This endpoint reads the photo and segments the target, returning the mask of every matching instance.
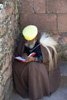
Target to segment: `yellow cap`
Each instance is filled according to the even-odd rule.
[[[37,35],[38,34],[38,30],[36,26],[32,25],[29,25],[25,27],[22,32],[24,37],[25,37],[26,40],[30,40],[34,39]]]

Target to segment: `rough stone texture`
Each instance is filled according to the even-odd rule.
[[[16,42],[15,42],[18,36],[19,36],[18,32],[19,34],[18,28],[19,30],[18,21],[18,16],[17,18],[18,14],[18,10],[16,5],[15,5],[17,2],[17,0],[4,0],[6,1],[2,0],[4,1],[0,2],[1,3],[3,4],[3,8],[1,9],[0,7],[0,100],[9,100],[10,96],[11,96],[13,84],[12,81],[12,60],[15,47]]]
[[[3,93],[3,89],[4,89],[0,84],[0,97],[1,97]]]
[[[32,0],[21,0],[19,1],[18,1],[19,13],[32,13],[33,11],[33,4]]]
[[[67,32],[67,14],[59,14],[58,17],[58,30],[62,32]]]
[[[12,95],[13,85],[12,78],[10,78],[9,80],[8,78],[6,85],[5,83],[4,92],[4,100],[10,100],[11,97],[10,96]],[[7,91],[7,92],[6,93],[6,91]],[[9,96],[9,94],[10,94],[10,95]]]
[[[51,35],[51,37],[54,37],[52,38],[58,42],[57,50],[58,54],[58,58],[64,60],[66,60],[67,62],[67,33],[66,32],[64,33],[64,32],[57,34],[55,34],[50,33]]]
[[[46,0],[34,0],[34,12],[37,13],[45,13],[46,11],[46,7],[45,3],[46,5]]]
[[[3,75],[2,84],[3,85],[5,85],[7,81],[12,75],[12,64],[10,64],[8,70],[7,68]],[[10,65],[11,65],[11,66],[10,67]]]
[[[67,13],[67,0],[47,0],[47,13]]]
[[[6,26],[4,25],[0,25],[0,37],[4,35],[6,30]]]

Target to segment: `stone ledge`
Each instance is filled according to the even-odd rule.
[[[67,61],[61,61],[59,62],[60,72],[61,76],[67,76]]]

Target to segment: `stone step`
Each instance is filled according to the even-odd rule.
[[[67,76],[61,76],[60,78],[60,82],[59,87],[62,88],[60,87],[67,88]]]
[[[67,100],[67,88],[65,88],[61,87],[63,88],[59,88],[55,91],[57,92],[55,92],[49,97],[44,97],[43,100]]]
[[[59,62],[60,74],[62,76],[67,76],[67,61],[61,61]]]
[[[47,96],[43,97],[43,100],[67,100],[67,62],[64,61],[60,61],[59,63],[60,71],[60,75],[61,75],[60,79],[60,83],[58,88],[57,89],[53,94],[52,92],[52,95],[48,97]],[[29,100],[29,98],[23,99],[25,98],[22,98],[15,90],[13,91],[12,100]]]

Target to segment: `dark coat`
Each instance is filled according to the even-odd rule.
[[[19,94],[24,98],[30,98],[32,99],[43,98],[43,96],[49,96],[51,91],[52,92],[53,92],[57,89],[59,80],[60,73],[59,72],[59,67],[55,65],[55,62],[54,64],[54,68],[53,71],[49,71],[49,58],[48,53],[46,49],[46,48],[41,45],[40,44],[43,59],[43,63],[35,62],[23,63],[19,61],[15,60],[13,64],[13,71],[14,77],[15,87]],[[24,43],[25,43],[24,39],[22,39],[20,44],[16,53],[16,56],[21,56],[23,55],[24,47]],[[52,49],[50,48],[52,55],[53,59],[53,63],[54,61],[54,53]]]

